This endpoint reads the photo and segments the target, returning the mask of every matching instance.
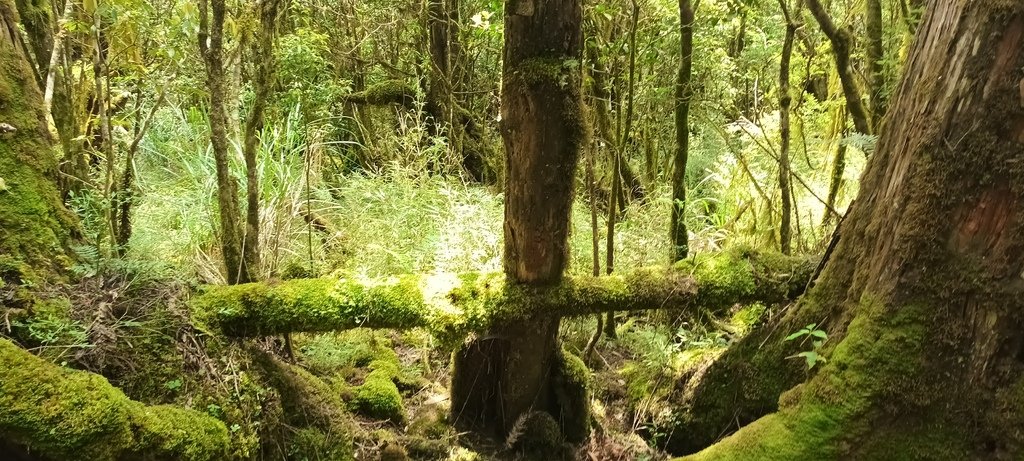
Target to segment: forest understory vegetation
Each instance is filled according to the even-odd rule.
[[[139,196],[129,250],[123,258],[104,256],[102,202],[88,193],[70,197],[69,205],[82,222],[83,240],[72,248],[77,262],[71,268],[71,284],[41,285],[28,293],[7,292],[9,299],[28,298],[26,312],[8,317],[4,335],[54,363],[100,373],[132,399],[148,404],[176,404],[222,419],[230,430],[232,458],[315,460],[386,458],[389,451],[417,459],[538,459],[519,450],[514,436],[501,443],[457,431],[449,421],[450,346],[438,344],[428,331],[352,330],[338,333],[290,335],[288,346],[281,337],[242,341],[225,339],[195,322],[188,306],[198,286],[222,283],[210,199],[214,190],[212,161],[202,156],[205,120],[197,113],[167,109],[159,111],[140,158]],[[264,137],[261,152],[264,227],[260,231],[269,251],[263,259],[272,281],[313,276],[352,278],[424,273],[500,272],[502,197],[492,187],[425,172],[420,166],[395,163],[373,172],[339,172],[326,144],[312,146],[289,125]],[[591,353],[594,424],[601,430],[582,447],[567,449],[566,456],[596,456],[600,459],[669,459],[669,454],[659,448],[672,428],[671,395],[681,392],[675,384],[784,307],[757,305],[734,307],[722,315],[673,316],[669,311],[625,315],[614,340],[602,336]],[[630,203],[615,229],[619,267],[647,267],[662,264],[671,244],[664,237],[670,192],[664,187],[649,189],[646,200]],[[574,206],[570,274],[590,273],[590,206],[582,199]],[[693,250],[709,254],[757,240],[734,229],[718,227],[710,221],[691,237]],[[560,335],[566,352],[584,357],[598,322],[594,317],[564,321]],[[20,266],[13,260],[9,277],[21,284]],[[690,214],[708,213],[703,203],[693,201]],[[304,160],[294,152],[314,152]]]
[[[16,461],[230,461],[577,460],[1019,459],[1024,452],[1023,272],[1024,268],[1024,7],[1017,1],[923,0],[505,0],[338,1],[304,0],[0,0],[0,459]]]

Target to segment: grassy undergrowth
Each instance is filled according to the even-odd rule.
[[[56,363],[101,373],[133,398],[151,404],[170,403],[204,412],[224,421],[232,439],[231,459],[343,460],[352,459],[433,459],[462,460],[515,458],[515,453],[456,433],[446,420],[449,353],[424,332],[353,331],[246,342],[225,341],[193,325],[184,306],[195,283],[222,283],[217,243],[214,169],[202,112],[162,110],[138,160],[140,194],[127,258],[110,259],[94,227],[103,226],[103,202],[86,195],[71,201],[84,226],[85,244],[78,248],[77,286],[42,294],[34,315],[18,319],[2,333]],[[387,168],[352,169],[344,147],[330,141],[327,131],[299,121],[298,111],[263,135],[260,148],[262,278],[279,279],[330,274],[375,276],[411,273],[493,271],[501,270],[503,198],[493,187],[465,183],[458,175],[429,173],[428,164],[450,164],[437,140],[423,149],[409,148],[407,136],[418,136],[415,129],[398,130],[396,137],[377,141],[377,146],[405,145],[415,158],[403,163],[391,152]],[[736,307],[730,318],[677,319],[667,314],[622,315],[615,341],[602,336],[589,360],[597,384],[591,405],[599,430],[577,454],[602,459],[665,459],[657,447],[671,411],[667,406],[678,380],[721,352],[766,315],[765,306]],[[614,232],[616,268],[629,268],[665,264],[670,250],[666,235],[671,201],[667,187],[655,187],[627,206]],[[758,241],[738,231],[746,221],[724,219],[730,206],[699,196],[689,203],[691,246],[696,253],[716,250],[727,241]],[[570,240],[571,274],[590,274],[592,267],[590,205],[581,195],[574,205]],[[564,320],[561,335],[567,350],[582,357],[597,326],[594,318]],[[604,267],[607,225],[603,212],[598,220],[599,260]],[[232,159],[236,177],[242,177],[240,152]],[[712,171],[700,187],[722,179]]]

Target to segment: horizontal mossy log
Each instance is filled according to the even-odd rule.
[[[602,277],[566,277],[561,283],[541,287],[507,283],[503,273],[408,275],[379,279],[302,279],[282,282],[210,287],[192,303],[198,317],[228,335],[240,337],[269,335],[293,332],[326,332],[360,327],[401,329],[424,327],[437,334],[453,337],[506,322],[543,315],[579,316],[617,310],[672,309],[723,309],[738,303],[757,301],[776,302],[794,298],[801,293],[815,266],[813,259],[758,252],[745,249],[734,249],[716,254],[687,260],[670,267],[640,269],[621,275]]]
[[[416,88],[402,81],[396,80],[392,80],[372,85],[363,91],[353,93],[343,98],[346,102],[356,104],[367,104],[377,106],[382,106],[390,104],[397,104],[409,108],[414,106],[416,99]]]
[[[37,357],[4,339],[0,339],[0,439],[25,447],[45,459],[103,461],[127,460],[160,461],[210,461],[226,459],[228,455],[229,433],[221,421],[197,412],[166,405],[148,406],[130,399],[99,375],[63,368]]]

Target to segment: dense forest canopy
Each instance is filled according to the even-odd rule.
[[[0,0],[0,460],[478,460],[1019,459],[1024,453],[1024,317],[1024,5],[1015,0],[365,0]]]

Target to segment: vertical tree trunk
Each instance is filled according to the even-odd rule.
[[[459,48],[457,42],[458,38],[456,26],[453,16],[453,0],[428,0],[426,15],[430,61],[429,82],[426,110],[432,117],[431,125],[434,136],[446,135],[452,152],[462,155],[460,143],[463,135],[461,125],[455,122],[454,113],[455,109],[453,64],[458,57]],[[470,167],[466,170],[475,178],[481,173],[474,167]]]
[[[878,126],[886,111],[886,102],[884,97],[885,85],[885,79],[883,62],[884,57],[882,5],[881,0],[865,0],[865,7],[866,13],[865,18],[867,41],[866,58],[868,62],[869,80],[869,98],[871,105],[872,126]]]
[[[686,192],[686,171],[689,149],[689,113],[692,96],[693,27],[695,12],[691,0],[679,0],[681,45],[680,65],[675,88],[675,114],[676,148],[674,157],[672,177],[672,206],[670,231],[673,247],[672,262],[687,258],[689,251],[688,233],[685,222]]]
[[[69,230],[73,225],[73,220],[62,204],[55,185],[56,161],[51,152],[51,139],[42,105],[42,97],[19,37],[19,16],[12,0],[0,0],[0,68],[0,165],[0,255],[14,259],[10,263],[24,262],[38,271],[62,272],[68,262],[64,250],[69,242]]]
[[[749,392],[771,382],[788,381],[777,370],[786,355],[810,347],[782,342],[782,337],[812,318],[830,337],[821,352],[829,361],[812,370],[808,381],[779,396],[778,412],[765,416],[690,459],[1019,459],[1024,453],[1024,435],[1019,430],[1024,414],[1020,391],[1024,385],[1024,284],[1020,283],[1024,265],[1024,113],[1024,4],[1018,2],[931,0],[907,65],[905,75],[876,151],[866,169],[856,207],[848,215],[833,256],[816,285],[769,338],[760,341],[766,347],[744,359],[745,368],[732,367],[731,378]],[[774,348],[774,360],[762,352]]]
[[[462,48],[459,23],[459,0],[426,0],[426,18],[427,38],[430,60],[429,85],[427,89],[426,110],[431,116],[430,128],[433,136],[446,135],[451,150],[461,161],[463,170],[474,180],[480,182],[493,182],[499,177],[487,155],[489,151],[485,146],[488,141],[481,138],[482,134],[472,119],[473,115],[464,110],[460,94],[464,92],[467,57]]]
[[[833,166],[826,203],[827,210],[823,219],[823,227],[826,227],[840,217],[834,211],[837,204],[838,196],[843,183],[843,178],[845,174],[847,146],[843,141],[847,134],[847,124],[845,110],[840,114],[840,127],[838,132],[839,140],[833,162]]]
[[[262,0],[259,4],[260,29],[258,37],[253,41],[253,52],[255,68],[254,90],[255,94],[245,127],[243,153],[246,169],[246,212],[245,229],[242,247],[243,264],[248,270],[250,279],[259,266],[261,249],[259,237],[260,229],[260,196],[258,158],[259,138],[264,126],[265,110],[272,93],[276,66],[273,49],[277,20],[282,0]]]
[[[48,72],[49,57],[55,46],[53,28],[55,17],[52,4],[47,0],[15,0],[16,9],[19,13],[20,23],[23,27],[28,38],[28,45],[31,49],[25,49],[26,59],[30,64],[34,62],[38,67],[32,70],[34,75],[45,76]]]
[[[795,9],[792,14],[786,4],[787,0],[779,0],[786,23],[786,31],[782,51],[780,67],[780,131],[781,143],[779,161],[779,181],[781,200],[780,241],[781,253],[788,255],[792,253],[791,240],[792,192],[790,182],[790,165],[789,154],[791,138],[790,119],[790,109],[792,102],[792,97],[790,89],[790,67],[797,25],[792,15],[799,14],[799,8]]]
[[[144,119],[141,110],[142,92],[141,88],[136,94],[137,105],[133,139],[126,152],[125,159],[125,164],[121,178],[120,189],[116,192],[119,197],[118,206],[114,213],[118,223],[115,239],[115,248],[120,257],[126,253],[133,230],[132,223],[132,214],[135,201],[135,174],[134,169],[135,159],[142,141],[156,113],[163,104],[166,94],[165,90],[161,90],[148,114]]]
[[[837,27],[819,0],[806,0],[806,5],[831,43],[835,62],[847,105],[847,109],[857,131],[864,134],[874,134],[870,115],[864,104],[859,86],[856,81],[851,62],[852,40],[848,31]]]
[[[509,283],[539,285],[559,283],[568,260],[567,242],[575,171],[586,138],[581,96],[582,8],[580,0],[512,0],[505,3],[505,36],[502,85],[501,129],[506,154],[504,246],[504,268]],[[533,411],[547,412],[560,422],[567,436],[584,437],[580,430],[570,430],[571,426],[589,424],[586,416],[564,414],[565,407],[552,386],[559,380],[560,356],[557,348],[558,316],[514,320],[493,328],[487,335],[456,352],[451,392],[453,418],[458,425],[503,436],[521,416]]]
[[[223,32],[226,12],[224,0],[199,0],[200,27],[198,36],[201,53],[203,57],[207,76],[207,85],[210,95],[209,115],[211,131],[211,142],[214,154],[217,178],[221,249],[226,268],[227,280],[228,284],[245,283],[251,280],[249,271],[242,253],[243,236],[242,221],[238,199],[238,181],[231,173],[229,165],[228,116],[226,109],[227,83],[223,60]]]

